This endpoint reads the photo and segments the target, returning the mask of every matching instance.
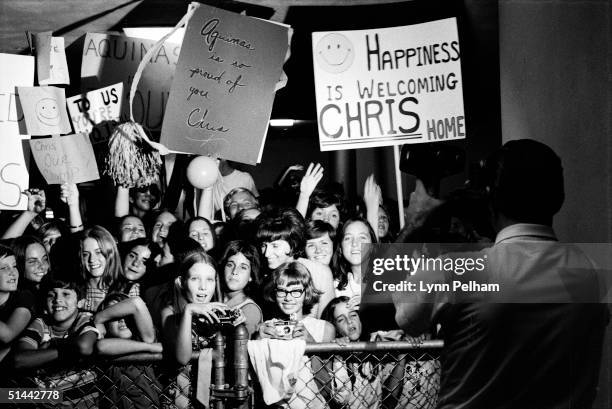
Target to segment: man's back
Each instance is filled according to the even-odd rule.
[[[590,261],[575,247],[563,245],[536,235],[542,231],[535,225],[523,225],[518,229],[514,228],[505,243],[498,235],[498,243],[486,252],[488,257],[487,282],[500,284],[502,292],[483,299],[475,294],[475,303],[443,304],[434,319],[441,324],[445,345],[442,361],[442,375],[439,408],[490,408],[589,408],[595,397],[600,365],[604,330],[608,320],[607,306],[593,302],[598,294],[596,275]]]

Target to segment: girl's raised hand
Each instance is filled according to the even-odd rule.
[[[300,186],[300,191],[302,194],[310,196],[322,178],[323,176],[324,168],[318,163],[314,165],[310,163],[302,179]]]
[[[382,195],[380,187],[376,182],[373,174],[369,174],[371,175],[366,179],[364,186],[364,200],[366,207],[378,210],[378,206],[382,203]]]
[[[74,183],[65,183],[61,185],[61,192],[60,199],[69,206],[78,205],[79,201],[79,193],[77,185]]]

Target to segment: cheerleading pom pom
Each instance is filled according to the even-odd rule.
[[[187,178],[191,185],[199,189],[205,189],[213,186],[217,179],[219,173],[216,161],[210,157],[202,156],[198,156],[191,161],[187,168]]]

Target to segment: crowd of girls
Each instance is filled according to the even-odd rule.
[[[156,185],[135,189],[118,188],[114,218],[106,225],[87,225],[87,217],[77,185],[62,185],[60,198],[65,204],[65,210],[52,219],[45,218],[45,190],[29,189],[27,210],[6,220],[0,247],[0,365],[21,368],[35,367],[70,356],[97,354],[108,356],[137,352],[163,352],[180,364],[188,364],[193,352],[208,345],[222,314],[237,311],[251,338],[281,338],[275,328],[275,321],[291,321],[296,323],[289,337],[314,342],[370,340],[377,331],[375,319],[366,326],[374,331],[365,332],[359,317],[361,286],[366,278],[361,268],[363,244],[394,241],[394,228],[378,187],[372,177],[365,183],[363,200],[352,203],[345,198],[338,184],[321,185],[323,168],[311,165],[303,173],[300,183],[266,190],[259,198],[245,188],[233,189],[223,200],[225,220],[210,220],[200,215],[182,221],[171,209],[159,208],[160,192]],[[331,398],[352,407],[370,407],[380,401],[380,390],[385,387],[384,372],[367,363],[360,364],[335,362],[336,372],[347,378],[336,382]],[[394,331],[393,339],[403,339],[402,331]],[[277,201],[279,192],[285,192],[282,206]],[[287,197],[296,198],[293,206],[286,205]],[[149,387],[148,399],[158,399]],[[112,373],[109,378],[121,377],[119,373]]]

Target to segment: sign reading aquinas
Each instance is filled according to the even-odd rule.
[[[352,31],[313,33],[312,42],[320,148],[324,151],[442,141],[465,138],[466,128],[464,113],[459,44],[456,19],[449,18],[431,22],[401,27]]]
[[[282,67],[288,46],[288,26],[254,18],[200,4],[187,26],[162,127],[161,143],[175,151],[214,156],[255,165],[260,159],[273,103],[275,86],[281,77]]]

